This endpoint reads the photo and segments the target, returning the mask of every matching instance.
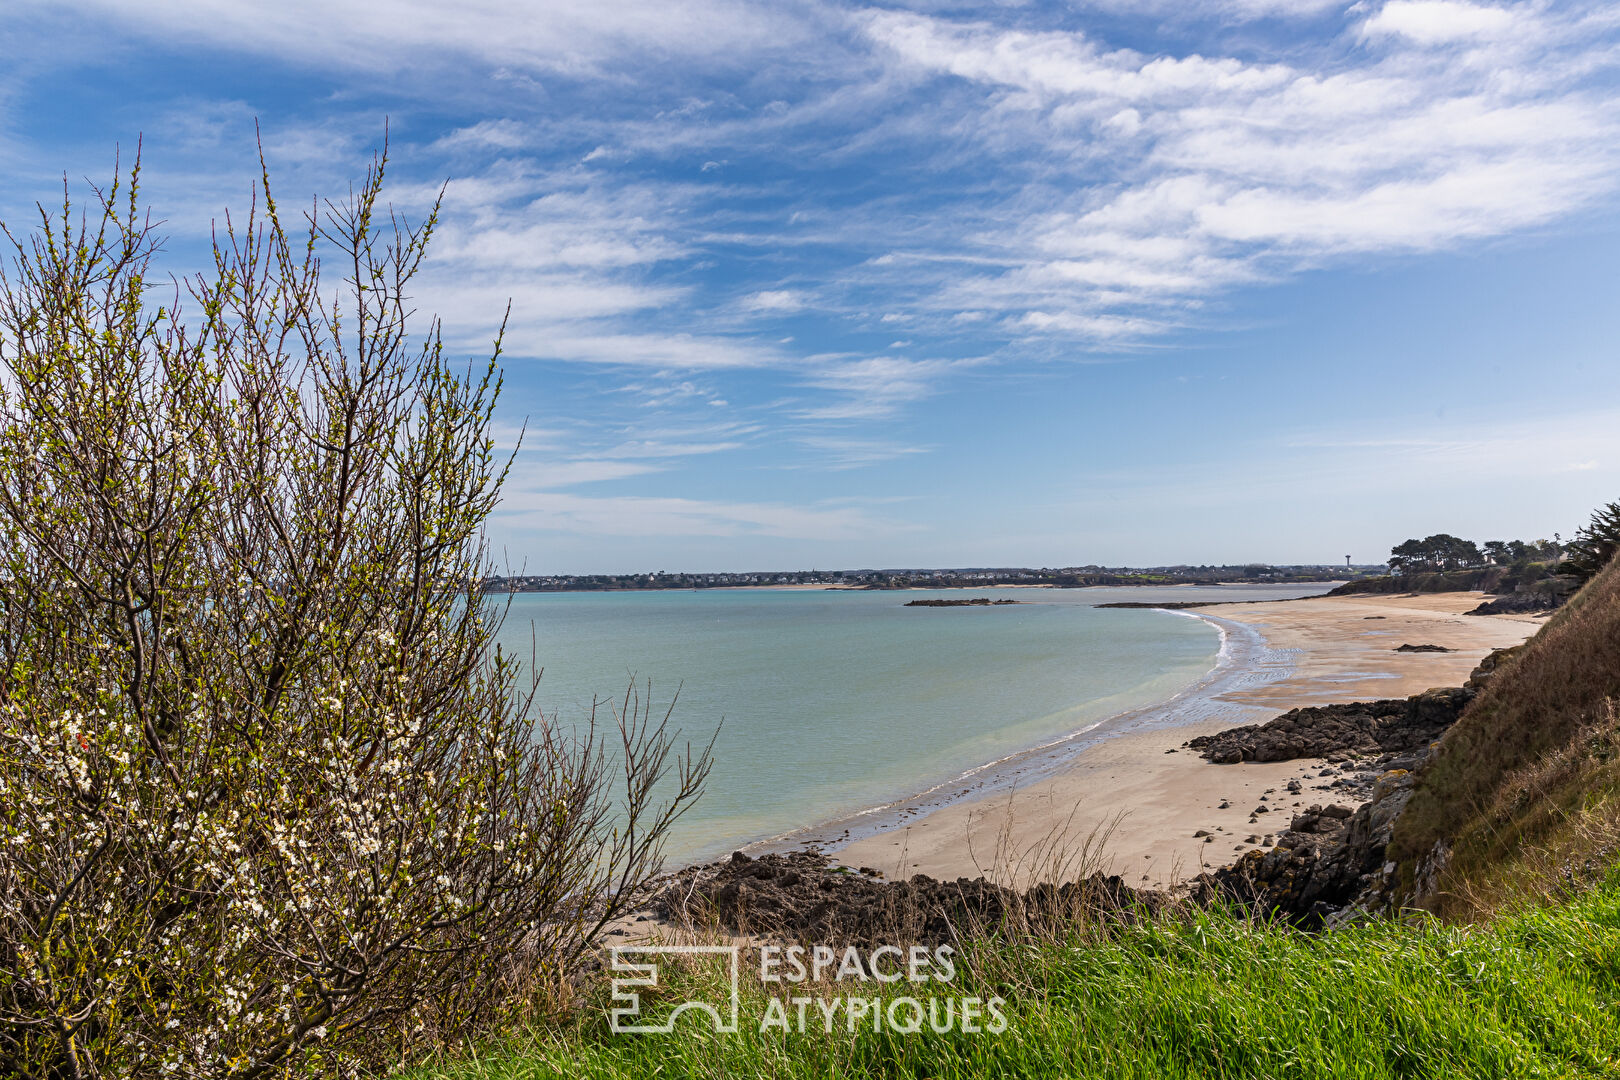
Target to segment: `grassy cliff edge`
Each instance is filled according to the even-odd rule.
[[[1528,642],[1509,656],[1439,744],[1397,826],[1390,849],[1409,895],[1422,905],[1453,916],[1491,908],[1518,895],[1541,893],[1590,864],[1607,865],[1620,832],[1620,727],[1615,716],[1620,690],[1620,565],[1617,561],[1595,577]]]

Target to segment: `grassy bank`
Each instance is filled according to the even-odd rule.
[[[1569,867],[1611,862],[1620,840],[1620,568],[1618,561],[1594,578],[1529,641],[1501,664],[1496,675],[1439,743],[1435,757],[1421,774],[1412,800],[1397,825],[1390,851],[1408,883],[1428,877],[1426,903],[1451,918],[1463,918],[1559,884]]]
[[[470,1058],[419,1070],[414,1080],[503,1080],[546,1076],[639,1080],[651,1077],[1108,1077],[1321,1077],[1620,1076],[1620,874],[1567,903],[1540,907],[1477,927],[1380,923],[1313,937],[1280,928],[1256,928],[1221,913],[1147,923],[1092,941],[1033,945],[981,944],[967,950],[949,996],[999,995],[1007,999],[1008,1028],[1002,1035],[824,1031],[813,1008],[808,1034],[757,1033],[766,999],[745,965],[741,1032],[715,1035],[684,1019],[677,1035],[613,1035],[606,1024],[606,984],[573,1019],[540,1027]],[[717,990],[710,977],[688,972],[669,985],[671,996]],[[822,989],[829,994],[876,995],[873,985],[847,982]]]

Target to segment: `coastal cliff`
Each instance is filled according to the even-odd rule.
[[[1331,925],[1349,918],[1419,907],[1463,919],[1536,897],[1560,894],[1606,873],[1620,845],[1620,566],[1613,563],[1524,645],[1493,652],[1475,671],[1466,686],[1432,691],[1403,700],[1293,710],[1264,725],[1233,729],[1189,744],[1214,764],[1335,756],[1358,776],[1365,801],[1357,809],[1315,807],[1294,819],[1270,852],[1250,851],[1231,866],[1196,879],[1196,893],[1202,900],[1230,900],[1307,925]]]
[[[1495,566],[1459,570],[1397,574],[1362,578],[1339,585],[1326,595],[1332,596],[1479,591],[1491,594],[1495,597],[1475,610],[1475,614],[1501,614],[1551,611],[1560,606],[1575,589],[1574,581],[1558,575],[1548,564],[1535,563],[1525,566]]]
[[[1566,884],[1606,868],[1620,846],[1620,562],[1613,561],[1565,604],[1531,640],[1504,658],[1455,725],[1444,735],[1416,783],[1411,802],[1394,829],[1389,858],[1397,864],[1399,901],[1459,915],[1552,882]]]

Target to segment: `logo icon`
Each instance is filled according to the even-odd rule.
[[[689,1010],[709,1014],[716,1033],[734,1033],[738,1031],[739,1001],[739,947],[735,945],[628,945],[610,947],[612,972],[625,973],[630,977],[611,979],[611,997],[617,1007],[610,1010],[610,1028],[616,1034],[647,1034],[671,1032],[681,1014]],[[636,988],[656,989],[659,985],[660,966],[654,958],[672,955],[699,956],[708,955],[729,957],[729,1000],[726,1013],[722,1016],[722,1007],[710,1002],[689,1000],[677,1005],[661,1022],[644,1022],[641,1011],[642,1003]]]

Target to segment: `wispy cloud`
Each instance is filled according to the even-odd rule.
[[[1620,169],[1613,82],[1591,78],[1617,63],[1611,23],[1586,13],[1530,4],[1511,9],[1447,0],[1393,0],[1345,27],[1346,45],[1308,65],[1200,55],[1157,55],[1110,47],[1082,32],[1025,30],[899,11],[868,12],[857,17],[870,39],[951,98],[957,126],[991,155],[1013,146],[1040,164],[977,233],[954,237],[960,250],[998,260],[1000,267],[974,271],[966,263],[934,297],[938,307],[996,312],[1009,329],[1098,340],[1143,336],[1181,321],[1175,312],[1238,284],[1276,276],[1352,253],[1422,251],[1542,225],[1612,195]]]
[[[866,358],[816,358],[812,371],[804,380],[808,386],[836,393],[837,401],[815,405],[802,410],[802,416],[819,419],[871,419],[889,416],[902,406],[931,395],[947,373],[977,365],[979,361],[967,360],[917,359],[886,355]]]
[[[539,484],[548,489],[563,488],[629,478],[661,471],[659,466],[646,462],[630,461],[586,460],[525,462],[518,470],[523,482]]]
[[[955,432],[898,427],[948,393],[1030,374],[1041,364],[1145,354],[1164,338],[1220,326],[1230,297],[1324,267],[1375,264],[1551,229],[1615,207],[1620,181],[1620,19],[1612,5],[1579,0],[1489,4],[1462,0],[1111,0],[993,5],[937,0],[890,3],[714,0],[432,5],[425,0],[292,0],[268,7],[215,0],[22,0],[13,19],[43,45],[72,38],[93,48],[12,48],[34,75],[0,75],[0,102],[16,120],[20,86],[39,102],[54,80],[103,78],[116,63],[69,70],[79,56],[129,56],[122,89],[152,97],[97,122],[150,136],[147,178],[176,234],[197,234],[251,188],[253,118],[284,194],[340,191],[391,121],[396,205],[419,214],[448,177],[447,208],[413,303],[443,316],[455,349],[483,349],[508,303],[509,407],[557,407],[527,444],[518,479],[534,523],[549,515],[573,531],[669,528],[685,535],[838,535],[897,527],[868,506],[815,501],[946,445]],[[758,498],[635,499],[623,494],[636,478],[656,475],[659,489],[731,494],[730,487],[680,489],[698,462],[802,483],[797,507]],[[1447,437],[1448,448],[1298,450],[1388,463],[1407,453],[1457,475],[1482,468],[1480,448]],[[1544,469],[1603,474],[1613,448],[1557,439],[1530,455]],[[197,90],[177,97],[144,71],[198,57]],[[40,166],[39,134],[15,166],[47,191],[64,164]],[[622,483],[612,501],[562,489]],[[21,124],[0,127],[11,164]],[[214,79],[225,63],[262,77]]]
[[[547,491],[525,492],[509,492],[498,517],[502,529],[566,532],[590,536],[751,537],[828,541],[864,540],[913,530],[903,522],[882,518],[861,505],[835,502],[806,505],[650,497],[591,497]]]
[[[806,305],[806,301],[801,294],[793,290],[778,289],[760,291],[745,296],[740,303],[747,310],[759,312],[792,312],[802,310]]]
[[[553,0],[543,5],[523,6],[477,0],[448,5],[426,0],[283,0],[273,5],[246,5],[226,0],[81,0],[71,6],[174,40],[214,44],[277,57],[290,63],[373,71],[396,71],[403,66],[434,67],[472,59],[484,64],[575,75],[599,73],[617,67],[632,55],[646,59],[705,58],[720,64],[762,50],[792,49],[805,35],[791,10],[770,11],[738,0],[698,0],[678,5],[648,0],[623,0],[607,6],[583,0]],[[19,8],[50,8],[46,0],[19,0]]]
[[[905,444],[887,440],[846,437],[831,435],[812,435],[800,437],[797,442],[819,455],[807,466],[838,470],[856,469],[904,458],[929,453],[928,447]]]

